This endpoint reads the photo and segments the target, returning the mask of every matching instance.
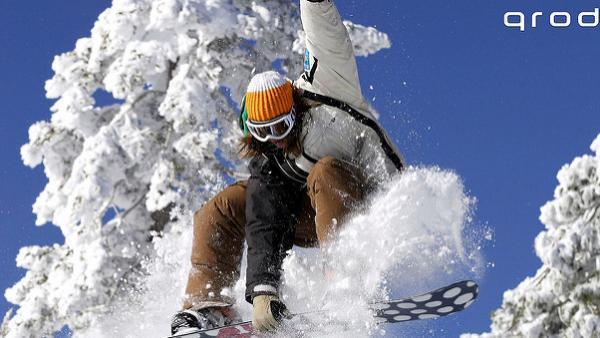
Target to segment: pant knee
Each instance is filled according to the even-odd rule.
[[[341,187],[345,187],[350,190],[363,190],[364,175],[362,174],[362,170],[353,164],[339,160],[332,156],[328,156],[319,160],[313,167],[307,178],[307,184],[310,190],[311,187],[316,188],[324,184],[328,186],[332,185]]]
[[[233,185],[218,194],[194,213],[194,223],[192,257],[192,264],[216,264],[222,256],[226,257],[226,260],[237,261],[243,248],[243,243],[245,235],[245,186]]]
[[[207,224],[211,227],[219,226],[234,227],[243,229],[245,222],[245,185],[237,184],[228,187],[211,199],[202,207],[195,212],[194,217],[194,227],[202,226]]]
[[[336,168],[339,167],[339,160],[331,156],[327,156],[316,162],[309,174],[307,178],[307,182],[311,183],[316,181],[322,178],[330,176],[335,175],[337,170]]]

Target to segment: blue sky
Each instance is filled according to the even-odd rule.
[[[468,312],[434,323],[432,336],[455,336],[461,332],[481,332],[489,328],[489,313],[500,305],[503,290],[514,287],[525,277],[534,274],[540,263],[533,250],[533,239],[543,228],[538,219],[539,207],[552,197],[557,169],[574,157],[589,152],[589,144],[600,131],[600,77],[597,62],[600,58],[600,28],[551,28],[548,23],[549,12],[566,10],[576,15],[600,5],[591,1],[452,1],[337,1],[343,17],[362,24],[373,25],[390,35],[393,47],[358,63],[364,93],[382,114],[382,122],[393,136],[411,164],[437,165],[454,170],[461,175],[470,194],[478,199],[476,221],[494,228],[495,242],[484,249],[487,259],[495,264],[481,280],[481,297]],[[77,1],[73,0],[29,2],[6,0],[0,3],[0,89],[2,121],[0,125],[1,190],[0,195],[0,289],[4,290],[20,279],[24,272],[15,267],[14,260],[20,246],[63,242],[60,234],[54,226],[35,227],[31,206],[46,182],[42,167],[32,171],[20,163],[19,147],[27,141],[27,129],[33,122],[49,118],[51,101],[44,98],[44,81],[52,76],[50,65],[54,55],[72,49],[77,38],[87,36],[98,15],[111,1]],[[504,27],[502,19],[506,11],[545,12],[536,29],[529,28],[524,32]],[[0,296],[0,315],[11,306]]]

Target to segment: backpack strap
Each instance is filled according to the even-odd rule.
[[[325,105],[337,108],[347,113],[356,120],[366,126],[374,130],[379,137],[382,149],[386,155],[394,164],[400,172],[404,167],[403,162],[392,146],[389,144],[384,132],[377,122],[361,113],[346,103],[331,97],[326,96],[306,90],[304,90],[302,96],[307,99],[321,103]]]

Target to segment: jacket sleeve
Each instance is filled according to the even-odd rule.
[[[361,92],[353,46],[347,30],[344,25],[337,9],[332,0],[300,0],[301,18],[306,37],[306,48],[304,66],[305,72],[295,84],[301,88],[340,100],[358,108],[364,107],[365,103]]]
[[[250,161],[249,170],[251,175],[248,181],[246,196],[246,239],[248,247],[247,256],[246,289],[246,300],[251,303],[254,296],[261,294],[277,294],[278,285],[281,274],[281,265],[287,251],[292,248],[298,211],[300,204],[298,200],[302,194],[298,193],[301,188],[281,173],[273,159],[267,156],[258,156]]]

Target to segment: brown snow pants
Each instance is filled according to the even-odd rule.
[[[220,294],[222,289],[233,285],[239,277],[242,254],[244,246],[245,230],[246,182],[240,181],[226,188],[209,201],[194,214],[193,244],[191,259],[192,267],[189,275],[183,307],[197,309],[213,306],[223,306],[232,304],[232,300]],[[342,224],[352,209],[362,201],[366,193],[363,182],[361,170],[330,157],[325,157],[317,162],[309,174],[307,181],[306,195],[303,199],[303,209],[296,227],[294,244],[304,247],[315,247],[323,244],[335,234],[339,224]]]

